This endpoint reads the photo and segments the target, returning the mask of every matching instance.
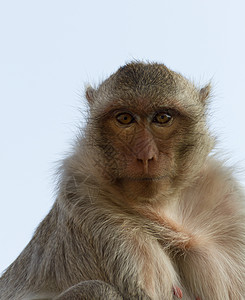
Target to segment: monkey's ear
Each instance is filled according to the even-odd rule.
[[[211,85],[210,83],[204,87],[200,89],[199,94],[199,98],[202,103],[203,103],[209,98],[211,90]]]
[[[87,99],[89,104],[92,105],[94,103],[95,97],[95,91],[96,93],[95,89],[94,89],[90,86],[89,85],[86,89],[86,99]]]

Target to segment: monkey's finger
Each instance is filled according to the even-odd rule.
[[[183,295],[182,290],[178,287],[173,287],[173,292],[176,297],[180,299],[184,296]]]

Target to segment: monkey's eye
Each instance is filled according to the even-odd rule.
[[[134,118],[131,114],[127,113],[121,113],[117,115],[116,118],[119,123],[125,125],[132,124],[130,123],[134,122],[135,119]]]
[[[155,123],[157,123],[161,125],[166,125],[164,124],[170,123],[170,120],[171,122],[173,118],[172,117],[170,113],[166,112],[160,112],[158,113],[154,116],[153,121]]]

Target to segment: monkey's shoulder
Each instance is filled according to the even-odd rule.
[[[200,172],[198,177],[193,184],[185,189],[182,193],[177,210],[181,220],[188,227],[201,229],[204,228],[211,228],[211,230],[215,230],[213,226],[216,224],[224,224],[224,226],[229,223],[235,226],[240,219],[242,225],[244,224],[245,218],[245,197],[244,192],[241,186],[234,177],[232,168],[226,167],[222,162],[210,158]]]
[[[182,196],[185,201],[187,197],[194,204],[198,204],[205,203],[205,207],[207,208],[210,206],[217,206],[218,203],[229,201],[232,197],[234,201],[236,198],[238,202],[244,202],[245,198],[244,196],[242,187],[236,179],[233,173],[233,169],[226,166],[221,162],[213,159],[209,159],[203,167],[194,183],[188,187],[183,191]]]

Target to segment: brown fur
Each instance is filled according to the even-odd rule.
[[[90,109],[86,128],[79,137],[71,155],[63,162],[60,171],[57,200],[49,213],[39,226],[30,242],[13,264],[7,269],[0,280],[0,298],[4,300],[51,299],[63,300],[74,299],[173,299],[177,298],[211,300],[245,299],[245,222],[244,195],[229,169],[209,154],[214,144],[206,125],[206,108],[210,90],[209,85],[200,90],[182,76],[161,64],[134,62],[122,67],[107,79],[96,89],[89,87],[86,94]],[[126,125],[119,122],[118,117],[123,112],[125,119],[133,117],[132,122]],[[172,115],[169,122],[162,126],[158,120]],[[159,111],[164,115],[157,118]]]

